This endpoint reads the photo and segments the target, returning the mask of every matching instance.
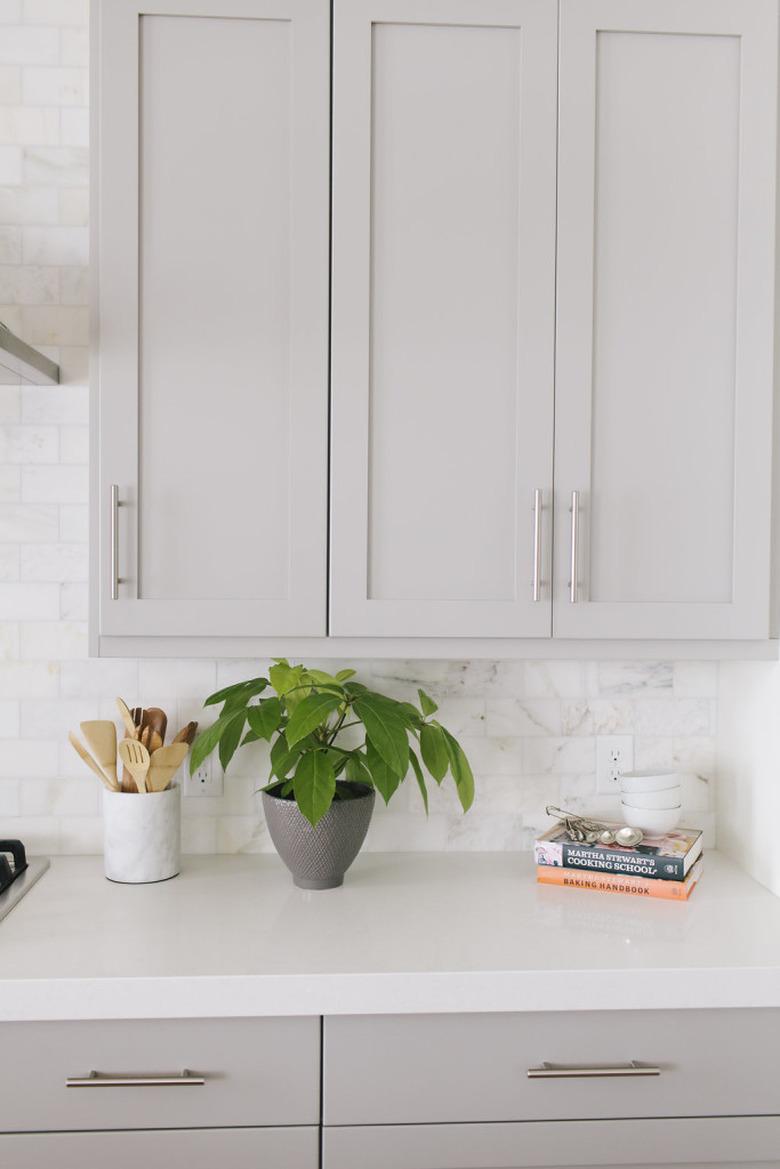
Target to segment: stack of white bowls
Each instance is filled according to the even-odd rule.
[[[681,815],[681,782],[678,774],[670,771],[635,771],[624,773],[620,778],[622,816],[627,825],[638,828],[649,835],[660,836],[671,831],[678,825]]]

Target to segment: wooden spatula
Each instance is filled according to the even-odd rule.
[[[116,701],[117,708],[122,719],[125,729],[127,737],[133,738],[137,737],[136,729],[131,712],[124,700],[117,696]]]
[[[144,726],[150,726],[152,731],[159,735],[161,746],[164,742],[167,729],[167,716],[164,710],[154,707],[150,707],[145,710],[143,722]]]
[[[119,791],[119,787],[117,783],[111,781],[76,737],[73,732],[69,732],[68,738],[75,751],[99,779],[102,784],[109,790],[114,791]]]
[[[172,743],[153,752],[151,756],[151,764],[147,779],[148,789],[154,792],[163,791],[168,787],[188,753],[188,744],[180,742],[181,743]]]
[[[118,790],[119,787],[116,768],[117,744],[116,728],[113,722],[105,720],[82,721],[80,728],[88,747],[100,767],[112,785]]]
[[[123,764],[134,780],[139,793],[145,793],[147,789],[146,779],[150,766],[150,757],[149,752],[143,744],[136,740],[126,738],[119,743],[118,748],[119,756]]]
[[[197,721],[191,721],[178,732],[172,741],[172,744],[184,743],[188,745],[192,744],[196,736],[198,725]]]

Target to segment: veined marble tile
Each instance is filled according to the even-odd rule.
[[[634,746],[634,765],[640,771],[654,768],[671,769],[711,776],[715,774],[715,763],[716,745],[714,738],[706,736],[676,737],[652,737],[636,736]]]
[[[463,661],[443,661],[391,660],[373,662],[370,667],[370,673],[377,690],[386,692],[392,696],[401,698],[416,694],[417,687],[423,687],[437,702],[440,698],[461,695],[473,695],[481,697],[491,688],[498,674],[499,663],[479,660]]]
[[[631,734],[634,728],[634,708],[631,702],[625,699],[608,699],[590,698],[582,701],[566,701],[562,702],[562,733],[567,736],[586,736],[620,734]]]
[[[707,661],[703,662],[675,662],[674,667],[674,678],[673,687],[675,696],[682,698],[717,698],[719,666],[717,662]]]
[[[486,811],[458,818],[451,818],[447,821],[445,848],[449,850],[466,851],[518,851],[523,841],[523,816]]]
[[[486,716],[485,733],[490,737],[550,735],[556,736],[562,734],[562,720],[561,703],[556,699],[489,698],[486,705]]]
[[[523,770],[525,774],[553,773],[557,775],[587,772],[596,769],[596,746],[594,738],[572,738],[540,737],[523,739]]]
[[[671,693],[673,685],[673,666],[667,662],[599,662],[598,683],[600,695],[607,696],[633,695],[651,692]]]
[[[634,726],[638,735],[698,736],[711,734],[714,730],[710,700],[684,699],[649,699],[635,702]]]
[[[553,660],[549,661],[525,661],[524,677],[525,683],[525,696],[536,698],[556,697],[561,698],[578,698],[584,696],[586,671],[585,663],[577,661]]]

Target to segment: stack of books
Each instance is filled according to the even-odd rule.
[[[686,901],[690,896],[702,872],[702,832],[695,830],[678,829],[660,837],[645,837],[641,844],[633,848],[582,844],[570,840],[563,825],[556,825],[536,840],[535,849],[538,883],[569,888],[626,894],[641,898],[657,898]]]

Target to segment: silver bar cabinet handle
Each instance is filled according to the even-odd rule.
[[[539,1067],[528,1068],[527,1077],[533,1079],[594,1078],[612,1077],[658,1076],[662,1073],[660,1067],[641,1064],[636,1061],[632,1061],[628,1064],[606,1065],[562,1065],[545,1062]]]
[[[577,602],[578,547],[579,527],[579,491],[573,490],[571,497],[571,505],[570,509],[571,517],[570,552],[570,602],[573,604]]]
[[[539,602],[541,598],[542,546],[542,522],[543,494],[541,489],[535,489],[533,511],[534,515],[533,528],[533,574],[532,597],[533,602]]]
[[[110,546],[111,568],[111,599],[116,601],[119,597],[119,543],[118,520],[119,498],[119,488],[117,484],[112,484],[110,490]]]
[[[66,1081],[66,1088],[143,1087],[195,1086],[204,1086],[207,1078],[192,1073],[185,1068],[180,1074],[155,1076],[121,1075],[107,1074],[91,1071],[87,1077],[69,1077]]]

